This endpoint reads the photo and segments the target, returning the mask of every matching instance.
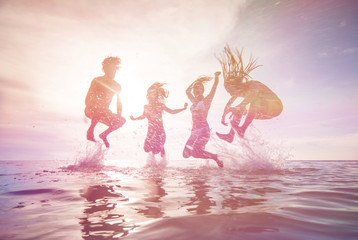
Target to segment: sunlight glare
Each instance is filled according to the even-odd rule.
[[[143,107],[146,103],[146,90],[143,85],[137,79],[133,79],[132,75],[128,70],[124,69],[120,69],[117,73],[116,77],[116,81],[121,85],[122,89],[120,96],[122,103],[122,116],[138,115],[142,113]],[[116,112],[116,97],[113,97],[110,107],[112,112]]]

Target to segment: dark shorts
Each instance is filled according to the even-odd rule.
[[[101,123],[105,124],[105,125],[114,127],[118,128],[122,126],[125,122],[125,118],[117,114],[115,114],[108,109],[94,109],[86,108],[85,110],[85,114],[88,118],[92,119],[97,120]]]

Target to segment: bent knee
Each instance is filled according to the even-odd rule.
[[[93,110],[88,108],[87,106],[84,111],[86,117],[92,119],[94,114],[94,111]]]
[[[126,120],[124,117],[120,116],[118,116],[116,120],[116,122],[120,125],[121,125],[125,124]]]
[[[183,149],[183,154],[182,154],[184,158],[189,158],[191,156],[192,150],[191,146],[185,146],[184,151]]]
[[[202,154],[201,153],[197,151],[193,151],[192,156],[195,158],[201,158],[202,156]]]
[[[112,122],[111,126],[113,129],[117,129],[121,127],[126,123],[126,119],[123,117],[121,116],[117,118]]]
[[[201,147],[200,148],[196,148],[193,150],[191,155],[196,158],[202,158],[202,157],[204,154],[205,150]]]

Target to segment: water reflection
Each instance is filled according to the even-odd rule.
[[[85,206],[79,222],[82,227],[83,239],[115,239],[127,235],[133,230],[154,219],[158,220],[170,217],[184,216],[189,214],[200,215],[221,214],[231,212],[239,212],[246,211],[245,207],[259,206],[264,207],[269,196],[278,192],[275,188],[261,187],[261,183],[253,180],[248,181],[242,177],[238,177],[210,171],[192,171],[183,173],[179,176],[176,170],[168,169],[162,172],[149,171],[135,176],[130,175],[122,179],[102,179],[103,184],[89,186],[80,194],[85,200]],[[172,171],[176,171],[176,177]],[[121,185],[115,184],[121,181]]]
[[[240,208],[251,206],[253,206],[261,204],[267,200],[263,199],[252,199],[238,196],[233,196],[233,195],[226,197],[222,202],[223,209],[224,208],[229,208],[232,210],[237,210]]]
[[[227,208],[231,210],[237,210],[241,208],[259,205],[263,204],[266,201],[264,192],[257,194],[257,193],[253,188],[249,187],[247,187],[251,184],[246,181],[240,181],[242,186],[237,186],[238,182],[227,181],[226,183],[225,190],[221,192],[221,193],[223,200],[221,204],[223,209]]]
[[[149,192],[145,195],[143,200],[148,203],[147,205],[146,203],[145,209],[142,209],[138,210],[138,213],[143,214],[147,217],[150,218],[160,218],[164,216],[164,212],[162,211],[163,205],[162,207],[162,202],[161,198],[167,195],[166,191],[163,187],[164,183],[163,184],[163,179],[160,175],[145,180],[145,184],[146,190],[147,188]],[[151,203],[155,203],[154,204],[150,204]]]
[[[124,217],[124,215],[115,212],[118,202],[127,200],[121,193],[117,192],[117,186],[96,185],[90,186],[80,195],[87,200],[84,211],[84,215],[80,220],[80,225],[83,225],[82,231],[83,239],[104,239],[117,239],[118,236],[123,236],[127,235],[129,231],[135,228],[135,226],[126,224]]]
[[[186,206],[192,206],[186,210],[190,212],[199,215],[206,214],[210,213],[210,209],[212,206],[216,206],[216,204],[208,195],[211,189],[210,185],[206,184],[208,181],[208,177],[198,176],[199,177],[195,177],[192,181],[188,183],[192,188],[195,196],[191,197],[190,196],[189,202]]]

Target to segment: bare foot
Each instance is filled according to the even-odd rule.
[[[223,168],[223,161],[219,160],[216,160],[216,162],[219,168]]]
[[[238,133],[239,137],[244,138],[244,133],[240,132]]]
[[[216,132],[216,135],[221,139],[226,141],[230,143],[234,142],[233,141],[234,136],[233,135],[229,133],[230,134],[223,134]]]
[[[93,131],[87,131],[87,139],[90,141],[96,142],[96,140],[95,140]]]
[[[106,135],[102,133],[102,134],[99,135],[99,136],[103,141],[106,147],[109,148],[110,146],[110,145],[107,139],[107,135]]]
[[[238,135],[240,138],[244,138],[244,136],[245,132],[241,129],[243,128],[238,127],[240,128],[236,129],[236,131]]]

